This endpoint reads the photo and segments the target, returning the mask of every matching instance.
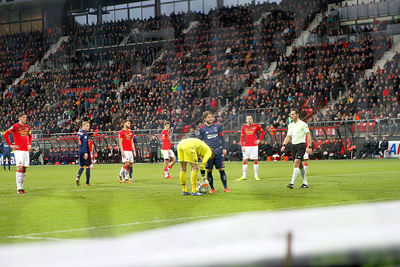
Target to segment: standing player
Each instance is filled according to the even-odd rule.
[[[174,153],[172,149],[171,150],[170,131],[170,122],[165,121],[167,122],[164,123],[164,128],[162,132],[161,131],[162,147],[162,152],[164,160],[164,175],[165,179],[172,179],[172,178],[169,173],[176,161],[176,158]]]
[[[215,153],[215,157],[207,162],[206,168],[207,170],[207,178],[209,182],[211,189],[210,193],[215,193],[213,182],[212,170],[214,165],[218,169],[220,173],[220,177],[224,187],[224,192],[230,192],[227,186],[227,178],[226,174],[224,170],[224,165],[223,156],[227,155],[226,145],[221,125],[214,123],[214,117],[211,111],[207,111],[203,113],[203,120],[205,123],[205,125],[201,126],[199,130],[199,139],[203,140],[210,148],[214,149]],[[205,171],[201,170],[203,176]]]
[[[15,160],[17,168],[16,174],[17,192],[18,194],[22,194],[26,193],[23,187],[26,175],[26,168],[30,166],[29,152],[32,146],[32,138],[30,126],[26,124],[27,119],[27,115],[23,113],[18,116],[19,122],[15,124],[4,133],[4,138],[7,143],[14,151]],[[9,134],[12,134],[14,139],[14,145],[12,145],[9,139]]]
[[[258,164],[258,145],[263,138],[265,134],[264,130],[257,124],[253,123],[253,119],[252,116],[246,116],[246,124],[242,126],[241,131],[241,142],[243,158],[243,172],[242,177],[237,180],[246,180],[247,171],[248,165],[248,161],[249,159],[254,161],[254,176],[255,180],[261,180],[258,176],[259,165]],[[257,132],[260,132],[260,136],[257,140]]]
[[[90,129],[90,122],[86,121],[85,120],[82,124],[82,129],[78,132],[79,156],[80,168],[77,175],[76,182],[77,186],[80,186],[80,178],[82,174],[84,169],[86,169],[86,185],[89,186],[93,184],[90,184],[90,169],[91,161],[89,145],[89,137],[88,132]]]
[[[6,171],[6,161],[8,165],[8,171],[10,171],[11,161],[11,147],[6,143],[8,142],[2,142],[0,145],[0,151],[2,152],[3,156],[3,160],[2,164],[3,164],[4,171]]]
[[[187,190],[186,183],[186,166],[188,161],[191,166],[191,172],[192,196],[200,196],[204,194],[197,192],[197,171],[199,166],[198,163],[199,158],[202,158],[202,162],[200,165],[200,169],[204,170],[205,166],[209,159],[214,157],[214,151],[203,141],[196,138],[188,138],[181,141],[178,145],[177,149],[179,161],[181,165],[180,178],[182,189],[182,195],[190,195]]]
[[[123,182],[128,183],[126,182],[133,183],[132,174],[133,170],[132,169],[132,165],[134,161],[134,157],[136,157],[136,150],[132,132],[131,129],[131,123],[128,119],[123,122],[123,129],[119,133],[119,145],[121,153],[123,165],[118,176],[118,180],[121,184]],[[122,179],[123,176],[123,181]]]
[[[303,165],[304,155],[306,151],[309,156],[312,152],[312,143],[310,131],[308,125],[303,121],[299,119],[299,115],[298,110],[292,109],[290,115],[293,121],[293,122],[289,124],[287,136],[286,136],[281,149],[282,153],[284,151],[286,146],[291,139],[292,141],[292,151],[294,162],[294,168],[291,182],[286,186],[291,189],[295,188],[294,187],[294,183],[298,175],[301,174],[303,179],[303,183],[301,188],[308,188],[308,184],[307,179]],[[305,142],[307,137],[307,141],[308,147],[307,147]]]

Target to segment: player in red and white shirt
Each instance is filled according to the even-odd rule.
[[[127,119],[123,124],[123,129],[119,133],[119,145],[121,153],[123,165],[118,176],[118,180],[121,184],[121,182],[125,182],[133,183],[132,174],[132,165],[134,161],[134,157],[136,157],[136,151],[133,136],[131,129],[131,122]],[[122,177],[124,178],[122,181]]]
[[[265,134],[264,130],[257,124],[253,123],[253,119],[252,116],[246,116],[246,124],[242,126],[241,131],[241,142],[243,158],[243,168],[242,166],[243,172],[242,177],[237,180],[246,180],[247,171],[248,165],[248,160],[250,159],[254,161],[254,178],[259,181],[258,172],[259,168],[258,161],[258,146],[260,142],[263,138]],[[257,138],[257,135],[258,131],[261,137]]]
[[[10,147],[14,149],[14,153],[17,170],[16,174],[17,192],[18,194],[22,194],[26,193],[23,187],[26,175],[26,168],[30,166],[29,152],[32,146],[32,138],[30,126],[26,124],[27,118],[27,114],[20,114],[18,117],[19,122],[15,124],[6,131],[4,135],[5,140]],[[14,145],[11,144],[9,137],[12,133],[14,140]]]
[[[161,133],[162,147],[162,152],[164,160],[164,175],[165,179],[172,179],[172,178],[169,173],[169,172],[175,163],[176,162],[176,158],[174,153],[172,149],[171,150],[172,145],[170,139],[170,122],[165,122],[164,124],[164,128]]]

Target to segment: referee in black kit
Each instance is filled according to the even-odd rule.
[[[298,175],[301,174],[303,179],[303,185],[299,188],[308,188],[308,184],[306,175],[304,169],[303,162],[305,151],[310,155],[312,152],[312,145],[311,134],[308,125],[303,121],[299,119],[299,113],[297,109],[292,109],[290,113],[290,117],[292,118],[293,122],[288,125],[288,130],[287,135],[283,143],[281,150],[283,152],[291,139],[292,141],[292,150],[294,162],[294,167],[293,174],[291,182],[286,186],[291,189],[295,188],[294,187],[294,183]],[[306,147],[306,137],[307,141],[308,147]]]

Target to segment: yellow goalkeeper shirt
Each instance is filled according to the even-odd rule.
[[[208,161],[211,156],[212,156],[212,152],[209,146],[203,141],[199,139],[195,138],[189,138],[181,141],[178,145],[177,150],[178,154],[178,158],[180,162],[183,161],[193,163],[197,163],[198,159],[203,156],[202,164],[202,166],[204,162],[204,166]]]

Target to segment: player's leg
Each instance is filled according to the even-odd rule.
[[[290,184],[286,185],[291,189],[293,189],[294,184],[297,177],[301,172],[300,171],[300,167],[299,169],[301,161],[300,159],[295,159],[294,161],[294,165],[292,177]]]
[[[122,183],[125,177],[126,170],[125,163],[124,161],[121,167],[120,171],[117,177],[119,182]]]
[[[186,181],[186,169],[187,163],[183,161],[180,161],[181,168],[180,173],[180,179],[182,190],[182,194],[185,195],[189,195],[188,190],[187,192]]]
[[[6,170],[6,157],[3,157],[2,163],[4,170],[5,172]]]
[[[133,162],[130,162],[129,165],[129,182],[131,182],[132,184],[133,180]]]
[[[167,150],[169,160],[170,160],[167,166],[167,177],[164,178],[171,179],[172,179],[172,178],[169,173],[173,166],[176,162],[176,158],[174,152],[171,150]]]
[[[172,169],[173,166],[176,162],[176,158],[172,150],[169,151],[171,161],[170,162],[168,166],[169,171],[171,169]]]
[[[214,185],[213,184],[213,180],[212,169],[208,169],[208,168],[206,169],[207,173],[207,179],[211,189],[210,192],[211,193],[215,193]]]
[[[186,168],[187,164],[185,160],[185,154],[183,149],[182,144],[179,144],[177,148],[178,156],[181,168],[180,171],[180,179],[182,190],[182,195],[190,195],[190,193],[188,193],[186,185]]]
[[[128,182],[129,180],[129,167],[130,169],[129,165],[130,163],[129,161],[125,161],[123,166],[124,170],[123,177],[124,179],[123,180],[124,182]]]
[[[85,166],[86,172],[86,185],[93,185],[90,183],[91,171],[90,164],[88,164]]]
[[[11,167],[11,156],[8,156],[7,159],[8,167],[8,171],[10,171]]]
[[[296,179],[299,174],[301,174],[300,167],[302,167],[302,165],[301,165],[304,155],[306,147],[305,144],[297,144],[292,146],[294,162],[294,167],[292,177],[290,184],[287,185],[288,188],[293,189],[294,184]]]
[[[80,186],[80,178],[84,170],[84,168],[81,163],[77,174],[76,181],[77,186]],[[81,162],[80,160],[80,164]]]
[[[169,169],[168,169],[170,161],[169,153],[168,150],[162,150],[162,152],[164,160],[164,178],[168,178],[169,174]]]
[[[303,182],[301,187],[299,188],[308,188],[307,176],[306,175],[304,163],[302,160],[299,167],[301,175],[303,179]]]
[[[238,179],[241,180],[246,180],[247,178],[248,161],[250,159],[246,158],[243,158],[242,173],[242,177]]]
[[[254,176],[255,180],[260,180],[259,176],[258,175],[259,168],[258,155],[258,146],[253,146],[255,147],[251,147],[251,152],[250,159],[253,160]]]
[[[302,169],[300,166],[300,171],[303,179],[303,183],[302,187],[307,188],[304,186],[308,186],[307,178],[308,164],[309,157],[308,153],[305,153],[303,158],[302,165]]]
[[[248,149],[248,147],[244,147],[243,157],[242,172],[242,177],[237,180],[246,180],[247,178],[248,161],[250,157]]]
[[[219,153],[215,155],[214,162],[215,166],[218,170],[220,174],[220,178],[224,188],[224,192],[230,192],[230,191],[227,186],[227,177],[224,168],[224,159],[222,153]]]
[[[197,192],[197,178],[198,164],[196,163],[190,162],[191,166],[191,176],[192,192],[191,196],[198,196],[203,194],[199,192]]]
[[[25,192],[24,187],[24,183],[26,176],[26,169],[29,165],[29,152],[27,151],[15,151],[14,154],[17,167],[16,175],[17,193],[20,194],[24,194]]]
[[[207,179],[211,189],[210,192],[210,193],[214,193],[215,191],[214,187],[213,180],[212,170],[215,163],[215,157],[213,158],[208,160],[207,165],[206,163]]]

